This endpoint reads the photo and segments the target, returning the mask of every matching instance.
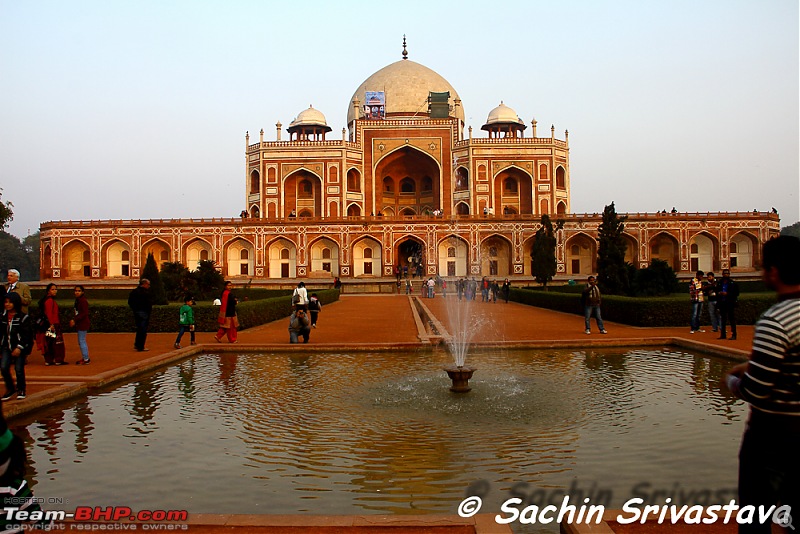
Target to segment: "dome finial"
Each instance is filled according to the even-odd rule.
[[[408,58],[408,54],[406,46],[406,36],[404,33],[403,40],[403,47],[402,58],[403,60],[407,60]]]

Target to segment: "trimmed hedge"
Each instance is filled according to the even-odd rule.
[[[240,302],[236,308],[241,330],[288,317],[291,312],[291,295],[284,291],[277,291],[281,296]],[[89,298],[90,312],[91,332],[134,332],[133,314],[127,304],[127,299],[117,304],[101,304],[93,305]],[[174,303],[166,305],[153,307],[148,332],[177,332],[179,309],[183,304]],[[219,307],[204,303],[194,306],[196,330],[203,332],[216,332]],[[339,290],[314,290],[323,305],[339,300]],[[71,304],[65,307],[62,300],[59,304],[59,314],[62,325],[66,328],[74,314]],[[37,305],[32,303],[28,312],[34,317],[38,314]]]
[[[250,288],[248,289],[236,287],[233,289],[240,301],[251,300],[258,300],[279,297],[286,294],[286,289],[280,289]],[[86,286],[85,295],[90,302],[94,300],[117,300],[127,302],[131,289],[94,289]],[[63,283],[58,285],[58,293],[57,300],[68,299],[72,298],[74,286],[80,284],[69,284]],[[45,295],[45,289],[35,289],[31,290],[33,302],[37,302]],[[322,291],[314,289],[314,292]],[[183,301],[178,304],[182,305]]]
[[[688,294],[662,297],[640,298],[611,295],[603,297],[601,306],[603,319],[634,326],[653,327],[689,326],[690,304]],[[561,292],[511,288],[510,300],[525,304],[582,316],[584,312],[579,295]],[[775,294],[765,293],[742,293],[736,308],[736,324],[754,324],[760,315],[777,301]],[[701,325],[710,325],[705,306],[701,318]]]

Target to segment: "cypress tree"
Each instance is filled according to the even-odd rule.
[[[614,202],[604,207],[602,222],[598,229],[598,238],[599,242],[597,267],[598,271],[598,282],[602,291],[608,294],[627,294],[630,284],[629,269],[625,262],[626,242],[622,234],[627,216],[619,217],[615,210]]]
[[[147,278],[150,282],[150,293],[153,304],[160,305],[164,305],[168,304],[166,294],[159,272],[159,270],[152,252],[148,253],[144,269],[143,269],[141,278]]]
[[[546,291],[548,282],[556,275],[557,265],[555,253],[557,241],[555,234],[555,230],[562,229],[564,222],[559,220],[555,229],[548,215],[544,213],[541,220],[541,226],[536,233],[531,255],[532,259],[532,273],[536,281],[542,284]]]

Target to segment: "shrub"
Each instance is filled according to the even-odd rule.
[[[241,330],[288,317],[291,309],[291,295],[281,290],[281,295],[266,299],[242,301],[236,308]],[[133,315],[125,300],[116,304],[92,304],[90,299],[90,310],[91,332],[134,332]],[[148,332],[176,332],[178,328],[178,310],[183,303],[175,303],[162,306],[155,306],[151,314]],[[199,304],[194,307],[196,330],[203,332],[215,332],[218,326],[217,321],[220,307],[210,304]],[[319,298],[325,304],[337,301],[339,297],[339,291],[333,289],[316,291]],[[59,308],[61,323],[66,326],[74,314],[71,306],[59,301]],[[37,304],[31,304],[29,312],[33,317],[38,314]]]
[[[633,326],[652,327],[688,326],[690,310],[688,294],[659,297],[634,297],[610,295],[603,296],[601,308],[603,319]],[[510,299],[525,304],[583,316],[584,311],[580,303],[580,295],[563,292],[546,292],[528,289],[512,289]],[[754,324],[760,315],[776,302],[776,297],[770,293],[742,293],[739,299],[736,310],[737,324]],[[702,324],[708,324],[708,315],[704,308],[701,320]]]
[[[680,291],[677,277],[671,266],[662,260],[654,259],[647,268],[638,270],[635,275],[633,286],[633,294],[639,296],[661,296]]]

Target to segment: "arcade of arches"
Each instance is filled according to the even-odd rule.
[[[432,216],[408,223],[401,219],[378,217],[332,223],[321,223],[312,218],[272,226],[259,221],[244,220],[220,233],[217,221],[202,225],[176,225],[164,220],[163,228],[156,228],[158,237],[122,231],[115,224],[100,228],[93,226],[64,238],[58,223],[49,223],[47,238],[42,247],[42,264],[51,265],[46,278],[79,279],[137,279],[150,252],[158,262],[180,261],[194,270],[202,260],[216,261],[225,277],[262,280],[357,278],[393,277],[397,266],[410,275],[453,277],[476,276],[531,278],[531,251],[539,222],[513,217],[507,221],[500,217],[489,225],[480,220],[442,219]],[[685,233],[678,223],[675,228],[648,232],[645,217],[630,215],[623,235],[627,244],[626,261],[643,268],[653,259],[665,260],[677,273],[692,273],[697,270],[716,271],[726,268],[739,273],[754,272],[759,266],[759,243],[778,233],[778,222],[768,228],[757,221],[750,227],[730,232],[728,226]],[[597,271],[597,227],[601,218],[566,216],[564,228],[557,232],[557,278],[569,279],[585,277]],[[53,255],[54,244],[61,254]]]

